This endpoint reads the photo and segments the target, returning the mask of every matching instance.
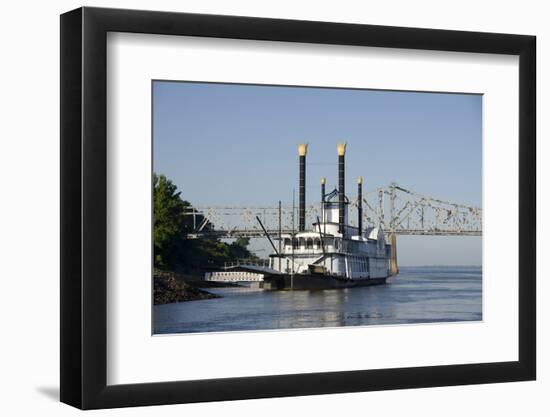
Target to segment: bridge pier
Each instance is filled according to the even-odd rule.
[[[390,261],[390,276],[394,276],[398,274],[399,270],[397,260],[397,238],[396,233],[390,233],[389,237],[390,239],[391,248]]]

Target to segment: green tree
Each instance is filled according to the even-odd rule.
[[[243,258],[248,258],[253,257],[248,249],[249,242],[249,238],[240,237],[233,242],[229,245],[229,251],[230,257],[234,259]]]
[[[189,202],[181,198],[181,193],[173,182],[162,175],[153,175],[153,198],[154,220],[153,234],[154,246],[154,266],[164,269],[187,271],[199,271],[209,268],[221,267],[226,262],[239,258],[250,258],[254,257],[248,249],[249,238],[237,238],[231,245],[214,238],[207,238],[187,239],[189,233],[193,232],[196,225],[202,224],[205,217],[198,213],[194,216],[188,214],[194,209]],[[211,230],[212,225],[207,225],[201,230],[206,231]]]
[[[175,184],[163,175],[158,176],[154,173],[153,180],[154,195],[153,199],[154,221],[153,234],[155,259],[154,260],[155,265],[161,267],[170,267],[174,257],[174,252],[181,243],[184,234],[188,228],[186,224],[185,213],[190,206],[189,202],[182,200]]]

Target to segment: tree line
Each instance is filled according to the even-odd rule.
[[[190,239],[186,237],[194,230],[194,226],[202,223],[205,217],[197,213],[194,220],[191,214],[193,208],[191,203],[181,198],[181,192],[173,182],[165,176],[153,174],[153,218],[154,266],[161,269],[183,272],[199,272],[209,269],[221,267],[224,263],[240,258],[251,258],[255,256],[248,250],[249,238],[240,238],[231,243],[222,242],[217,238],[202,238]],[[210,231],[213,225],[207,224],[203,230]]]

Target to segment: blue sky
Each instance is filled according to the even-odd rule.
[[[387,185],[393,181],[409,189],[442,199],[481,207],[482,143],[482,96],[475,95],[245,85],[155,81],[153,85],[153,111],[154,171],[172,179],[181,190],[183,197],[197,206],[220,205],[247,206],[276,206],[278,200],[291,204],[293,189],[297,188],[297,143],[308,142],[307,193],[309,202],[316,202],[319,194],[319,177],[327,177],[328,188],[335,186],[337,181],[336,143],[343,140],[349,144],[346,159],[346,185],[348,190],[355,190],[356,176],[363,175],[365,191]],[[456,264],[481,265],[481,237],[398,237],[399,262],[404,265]]]

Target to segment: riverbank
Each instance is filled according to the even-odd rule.
[[[185,277],[173,272],[154,269],[154,303],[155,305],[207,299],[221,298],[221,296],[213,294],[207,291],[198,288],[185,282]]]

